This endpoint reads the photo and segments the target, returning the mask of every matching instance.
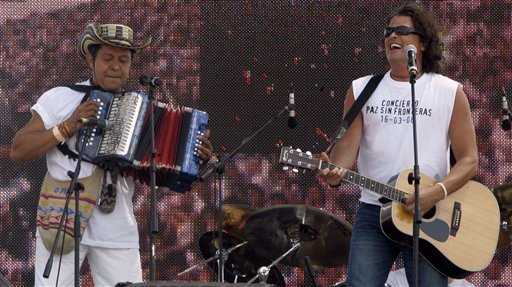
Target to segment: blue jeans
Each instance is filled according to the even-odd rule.
[[[363,203],[360,203],[353,228],[350,247],[348,269],[348,286],[355,287],[383,287],[386,281],[389,272],[394,262],[401,252],[403,258],[408,282],[411,287],[414,283],[413,279],[414,273],[412,259],[412,248],[397,243],[391,240],[384,235],[380,227],[380,207]],[[424,287],[447,287],[447,277],[437,271],[425,260],[420,255],[419,266],[419,286]]]

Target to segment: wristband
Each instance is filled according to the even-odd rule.
[[[441,182],[437,182],[436,184],[440,186],[441,186],[442,189],[444,193],[444,195],[443,199],[446,199],[448,195],[448,192],[446,186]]]
[[[332,188],[337,188],[341,186],[343,181],[341,178],[338,184],[331,185],[331,184],[328,185]]]

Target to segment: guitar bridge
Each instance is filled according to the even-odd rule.
[[[461,205],[459,202],[455,202],[452,214],[451,226],[450,231],[450,235],[455,237],[460,227],[461,215],[462,217]]]

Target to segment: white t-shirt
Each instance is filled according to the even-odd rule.
[[[361,175],[385,183],[405,169],[413,168],[414,161],[411,104],[411,90],[409,82],[394,81],[387,72],[377,88],[361,110],[363,118],[363,132],[357,161],[358,169]],[[440,180],[448,174],[449,168],[449,127],[457,88],[460,84],[444,76],[432,73],[425,73],[417,81],[415,87],[416,94],[417,126],[417,133],[420,171],[436,180]],[[363,189],[360,200],[366,203],[380,205],[379,194]],[[367,76],[353,81],[354,98],[358,97],[372,76]]]
[[[81,243],[87,245],[108,248],[139,248],[139,242],[138,229],[133,210],[132,199],[134,191],[134,184],[132,178],[126,178],[119,175],[117,185],[117,192],[116,203],[114,211],[108,214],[102,212],[95,207],[89,221],[88,226],[82,238]],[[80,103],[85,94],[80,92],[75,91],[67,87],[56,87],[44,93],[37,101],[31,110],[36,112],[41,118],[46,129],[50,129],[70,117],[73,112]],[[77,163],[63,154],[55,147],[47,152],[46,157],[47,168],[50,175],[54,178],[60,180],[71,180],[67,175],[68,170],[74,171]],[[79,178],[88,177],[92,174],[96,166],[86,162],[82,162]],[[70,149],[75,152],[76,135],[66,141]],[[78,84],[86,85],[90,85],[89,80]]]

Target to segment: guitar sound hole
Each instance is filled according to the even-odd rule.
[[[422,218],[425,219],[432,219],[435,215],[436,211],[436,207],[435,206],[429,210],[424,214]]]

